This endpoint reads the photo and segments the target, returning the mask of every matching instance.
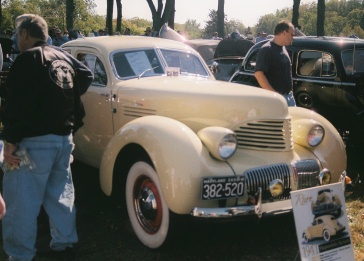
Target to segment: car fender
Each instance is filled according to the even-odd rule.
[[[331,182],[339,182],[341,174],[346,171],[347,163],[347,158],[345,145],[340,135],[334,126],[329,121],[319,114],[313,111],[299,107],[289,107],[289,112],[292,118],[292,135],[295,143],[304,147],[311,151],[320,161],[322,165],[322,168],[330,169],[332,177]],[[318,146],[314,147],[309,146],[306,141],[308,132],[311,126],[317,125],[318,124],[323,126],[325,130],[324,139]]]
[[[107,195],[111,195],[112,191],[113,173],[117,157],[120,151],[129,144],[137,144],[143,148],[147,153],[157,173],[162,189],[162,193],[170,209],[177,213],[189,213],[191,210],[191,204],[196,204],[201,197],[200,193],[201,173],[205,173],[205,175],[220,173],[232,173],[231,170],[225,162],[213,160],[197,135],[188,127],[184,124],[180,122],[170,118],[159,116],[146,116],[134,120],[125,125],[117,131],[105,149],[101,162],[100,173],[100,182],[103,192]]]

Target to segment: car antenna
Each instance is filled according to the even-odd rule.
[[[159,67],[160,66],[154,66],[156,67],[149,68],[143,71],[138,77],[139,80],[146,72],[147,72],[151,70],[153,70]]]

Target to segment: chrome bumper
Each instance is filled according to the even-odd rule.
[[[196,207],[191,211],[191,215],[194,217],[207,218],[225,218],[237,216],[250,216],[255,215],[259,217],[261,217],[262,213],[261,211],[262,201],[262,189],[260,188],[259,187],[258,192],[257,205],[241,206],[222,208],[200,208]]]

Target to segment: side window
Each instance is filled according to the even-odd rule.
[[[256,66],[256,62],[257,54],[259,52],[256,52],[250,56],[247,61],[245,65],[245,70],[248,71],[254,71]]]
[[[336,68],[333,56],[329,53],[318,51],[303,51],[299,53],[297,68],[297,74],[302,76],[323,77],[332,77],[336,76]]]
[[[93,73],[94,74],[94,78],[92,84],[101,87],[105,87],[107,84],[107,77],[106,72],[104,66],[100,60],[99,58],[92,54],[79,53],[77,56],[77,59],[87,66]]]

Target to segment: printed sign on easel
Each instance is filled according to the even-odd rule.
[[[341,182],[329,185],[322,186],[301,190],[291,191],[291,198],[295,223],[300,253],[302,261],[339,261],[337,260],[348,261],[355,260],[350,232],[350,228],[348,223],[345,202],[344,193]]]

